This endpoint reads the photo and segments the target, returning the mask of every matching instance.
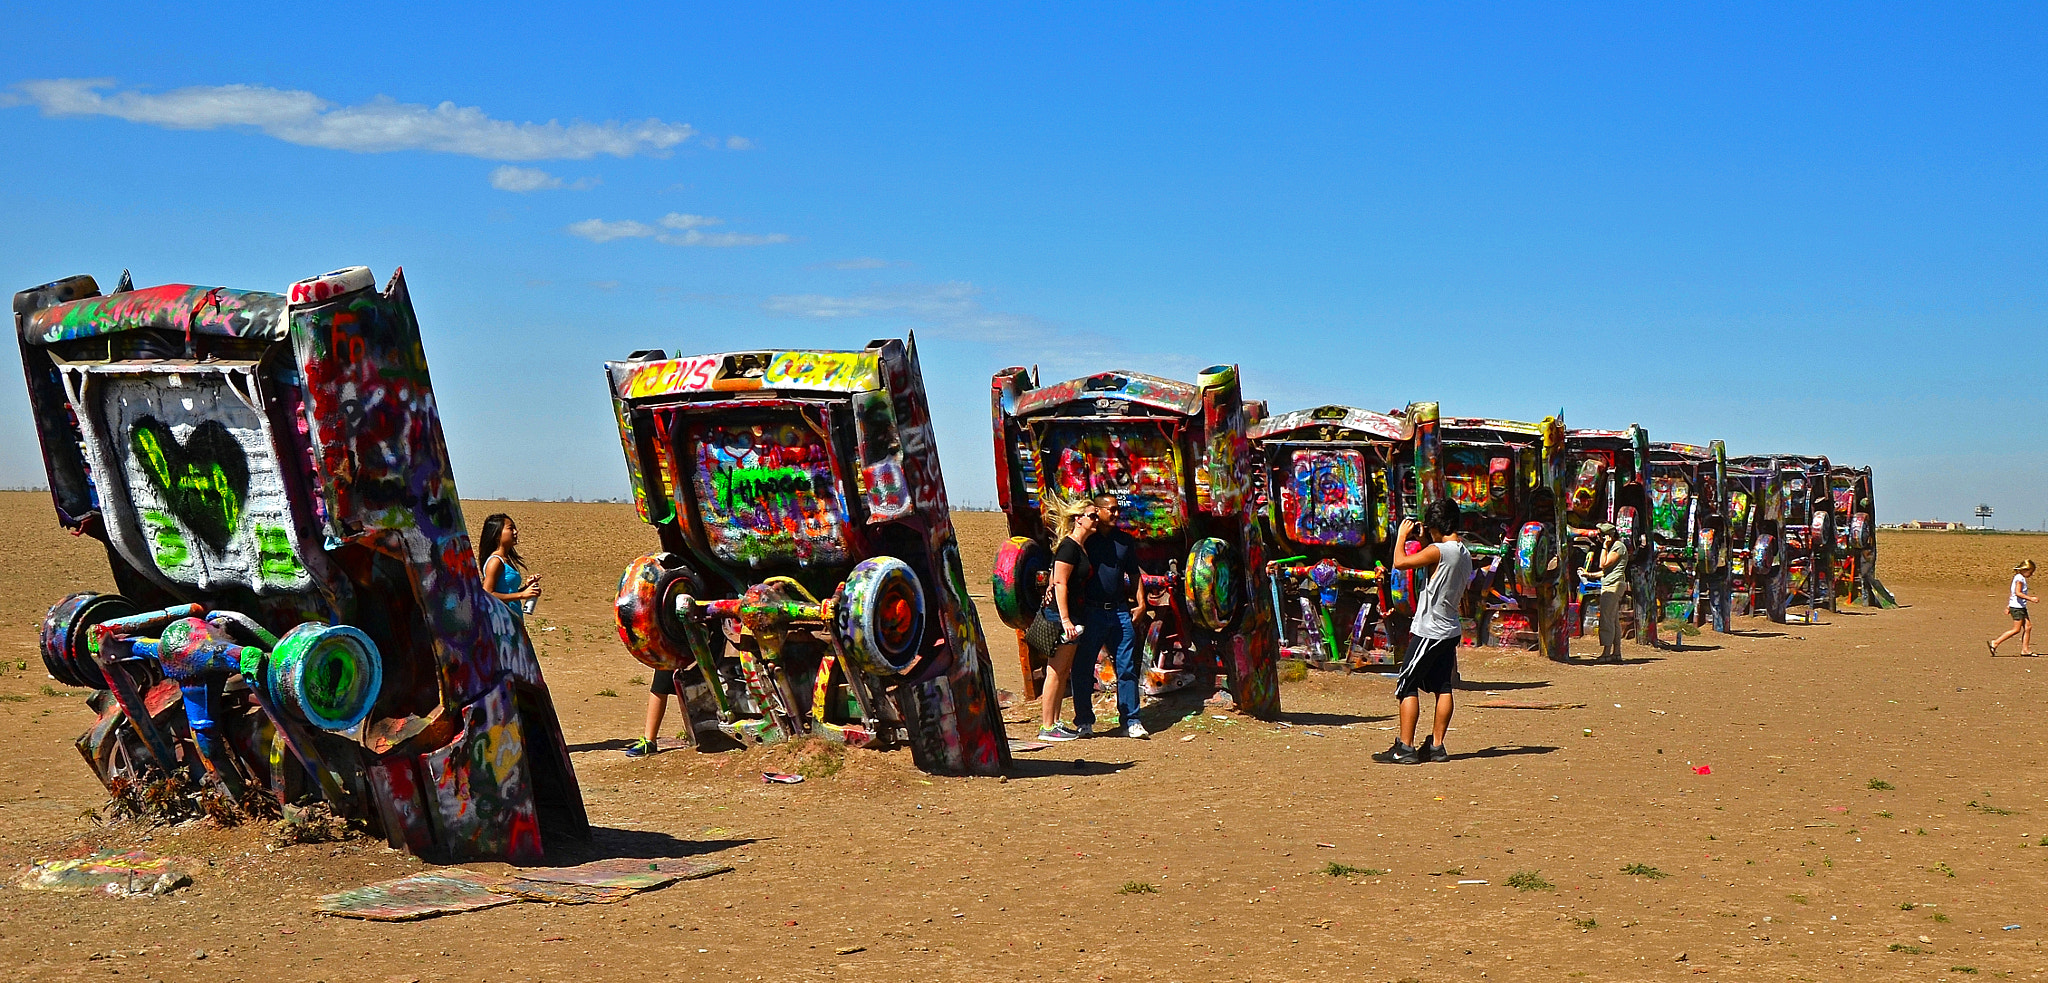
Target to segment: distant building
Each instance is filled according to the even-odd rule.
[[[1902,523],[1895,528],[1910,530],[1962,531],[1973,528],[1965,523],[1940,520],[1914,520]]]

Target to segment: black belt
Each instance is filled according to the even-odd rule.
[[[1089,602],[1088,607],[1110,611],[1118,610],[1120,606],[1117,602]]]

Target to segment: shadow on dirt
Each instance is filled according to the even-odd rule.
[[[1013,757],[1011,768],[1004,773],[1011,779],[1034,779],[1113,774],[1136,766],[1134,761],[1109,762],[1084,759],[1068,759],[1056,756],[1048,758]],[[1036,754],[1057,754],[1057,747]]]
[[[551,865],[571,865],[596,860],[624,858],[641,859],[679,858],[714,853],[759,842],[757,838],[719,838],[696,840],[680,838],[665,832],[642,830],[630,830],[592,826],[590,840],[581,842],[555,837],[548,841],[547,862]]]
[[[1559,750],[1557,746],[1527,745],[1502,745],[1464,753],[1453,753],[1448,757],[1453,761],[1469,759],[1489,758],[1520,755],[1546,754]]]
[[[1550,686],[1551,682],[1547,680],[1492,682],[1476,682],[1461,679],[1453,685],[1459,691],[1495,691],[1536,689]]]
[[[1339,727],[1352,724],[1381,722],[1394,719],[1393,715],[1364,716],[1352,714],[1305,711],[1283,711],[1279,716],[1278,721],[1288,723],[1298,727],[1308,726]]]

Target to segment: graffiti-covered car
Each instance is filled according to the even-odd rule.
[[[1569,583],[1570,569],[1561,554],[1565,514],[1563,492],[1567,463],[1564,422],[1556,415],[1535,423],[1479,418],[1438,418],[1435,405],[1422,403],[1414,417],[1418,492],[1423,505],[1444,497],[1458,504],[1464,525],[1463,534],[1475,557],[1474,579],[1468,593],[1467,644],[1533,648],[1554,659],[1565,658],[1569,647],[1568,614],[1575,599]]]
[[[1599,606],[1584,601],[1599,592],[1599,525],[1613,524],[1627,553],[1626,578],[1630,603],[1621,610],[1624,638],[1633,637],[1642,644],[1656,645],[1658,620],[1654,615],[1654,553],[1647,528],[1650,515],[1646,478],[1650,452],[1647,431],[1634,424],[1623,430],[1573,429],[1566,434],[1567,472],[1564,496],[1569,559],[1575,596],[1579,599],[1578,617],[1571,619],[1574,635],[1598,635]]]
[[[1317,666],[1350,668],[1389,662],[1405,640],[1407,616],[1396,617],[1397,606],[1390,590],[1393,539],[1400,520],[1417,517],[1413,433],[1409,412],[1378,413],[1350,406],[1328,405],[1281,414],[1255,423],[1250,432],[1261,501],[1263,531],[1276,557],[1266,564],[1274,599],[1276,633],[1281,654]]]
[[[637,510],[659,535],[661,549],[628,565],[615,606],[622,640],[635,659],[656,670],[674,670],[693,741],[720,735],[751,745],[814,736],[862,747],[909,746],[918,767],[943,774],[997,774],[1008,764],[1008,747],[984,636],[966,586],[914,344],[889,339],[857,351],[747,351],[671,357],[657,349],[605,364]]]
[[[33,413],[59,522],[104,543],[116,592],[77,594],[54,605],[43,626],[40,649],[49,673],[67,685],[91,687],[98,720],[77,745],[116,799],[142,784],[185,781],[248,807],[323,798],[335,812],[381,830],[393,844],[430,857],[538,862],[547,835],[588,835],[582,799],[542,673],[520,620],[484,589],[462,516],[418,326],[401,271],[378,291],[368,268],[354,267],[297,282],[285,294],[182,284],[133,289],[127,277],[107,296],[85,275],[16,293],[14,307]]]
[[[1650,534],[1655,554],[1654,584],[1658,616],[1663,619],[1706,624],[1711,613],[1716,629],[1727,630],[1725,615],[1729,543],[1724,512],[1726,457],[1721,440],[1704,445],[1660,441],[1651,446],[1648,489],[1651,509]]]
[[[1045,666],[1022,637],[1044,597],[1052,556],[1047,517],[1055,506],[1109,493],[1118,499],[1123,528],[1134,537],[1152,618],[1140,637],[1141,687],[1149,697],[1184,689],[1213,691],[1221,680],[1239,711],[1267,719],[1279,713],[1276,639],[1264,548],[1257,530],[1246,419],[1235,365],[1217,365],[1202,372],[1194,384],[1127,371],[1111,371],[1040,387],[1031,371],[1016,366],[996,373],[991,384],[998,497],[1012,538],[998,551],[993,594],[1001,618],[1015,630],[1028,696],[1036,694]]]
[[[1755,474],[1763,499],[1760,507],[1752,503],[1751,539],[1747,561],[1756,596],[1773,622],[1812,623],[1819,608],[1834,608],[1834,513],[1830,488],[1831,465],[1825,456],[1787,455],[1749,455],[1731,460],[1731,465]]]
[[[1835,562],[1834,595],[1837,601],[1876,607],[1896,607],[1896,602],[1877,578],[1877,546],[1874,501],[1874,476],[1871,468],[1834,465],[1829,472],[1830,503],[1833,516]]]

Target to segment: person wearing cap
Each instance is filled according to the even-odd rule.
[[[1600,661],[1609,662],[1621,659],[1621,603],[1626,582],[1626,562],[1628,551],[1613,523],[1602,523],[1597,527],[1600,538],[1598,565],[1600,580],[1599,607],[1599,626],[1601,649]]]

